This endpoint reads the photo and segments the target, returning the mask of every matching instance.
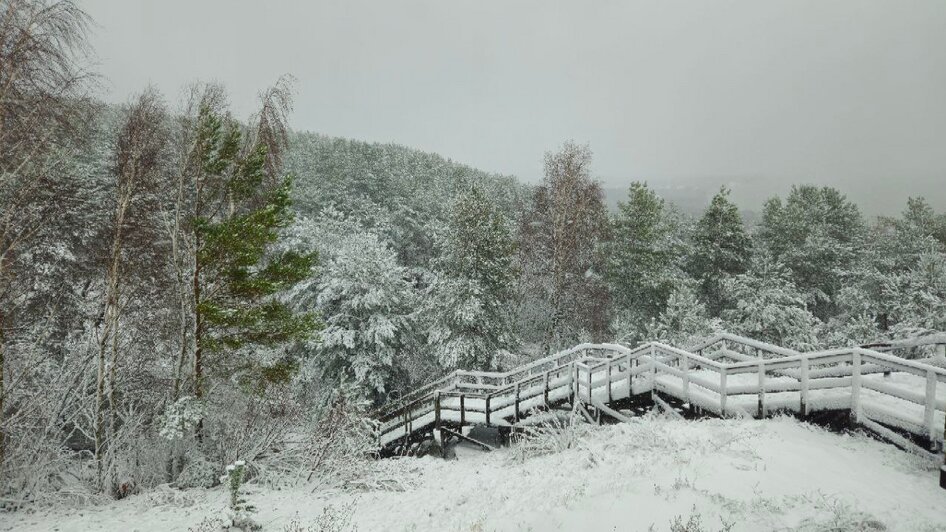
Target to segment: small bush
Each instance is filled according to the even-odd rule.
[[[539,425],[522,427],[520,432],[514,437],[514,444],[512,448],[512,456],[517,460],[521,461],[531,457],[556,453],[581,446],[582,438],[590,432],[591,426],[574,411],[566,416],[551,417],[547,422]]]
[[[293,519],[290,523],[283,527],[282,532],[357,532],[357,527],[352,526],[351,522],[357,502],[353,501],[351,503],[339,506],[334,506],[330,505],[323,508],[322,514],[311,525],[307,526],[302,525],[297,517]]]
[[[251,514],[257,509],[247,501],[242,495],[241,490],[244,478],[245,468],[246,463],[242,461],[238,461],[233,464],[227,466],[226,471],[227,486],[230,493],[230,502],[229,500],[231,526],[244,531],[253,530],[260,530],[263,528],[251,518]]]
[[[671,522],[670,527],[670,532],[710,532],[713,530],[718,530],[718,532],[730,532],[735,524],[723,521],[721,528],[715,529],[704,528],[701,516],[694,507],[688,519],[684,523],[683,516],[678,516],[674,517]]]
[[[219,480],[218,473],[219,469],[215,466],[202,455],[195,451],[182,469],[176,480],[176,486],[180,488],[209,488],[217,485]]]

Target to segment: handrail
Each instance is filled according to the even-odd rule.
[[[555,391],[561,401],[561,388],[572,388],[569,396],[591,401],[595,390],[607,386],[609,403],[613,385],[626,379],[628,395],[635,376],[644,377],[651,387],[656,386],[659,373],[680,378],[680,391],[667,391],[685,401],[690,401],[691,385],[719,394],[718,404],[711,409],[727,414],[726,397],[758,393],[759,415],[765,415],[765,393],[799,392],[802,412],[806,412],[809,391],[851,387],[852,414],[857,418],[862,410],[857,399],[861,387],[926,407],[923,422],[933,436],[934,413],[946,403],[935,395],[936,381],[946,382],[946,369],[877,351],[856,347],[841,348],[801,353],[781,348],[781,357],[724,362],[659,342],[647,342],[632,348],[616,344],[581,344],[505,372],[455,371],[414,391],[395,404],[387,405],[378,410],[383,420],[379,435],[403,431],[410,433],[413,423],[435,410],[439,424],[441,406],[448,411],[453,407],[442,405],[441,398],[458,399],[462,413],[464,400],[484,401],[485,406],[468,406],[466,411],[486,415],[486,423],[500,411],[514,406],[515,417],[507,411],[500,416],[520,419],[520,404],[544,395],[544,404],[549,405],[549,393]],[[862,382],[862,374],[879,373],[885,368],[926,376],[926,392],[887,389],[882,382]],[[704,342],[703,349],[723,340],[742,343],[751,347],[762,346],[772,352],[769,344],[720,332]],[[759,376],[757,384],[727,383],[727,375],[757,372]],[[693,373],[700,368],[720,374],[719,383]],[[500,384],[464,383],[463,378],[491,379]],[[827,366],[838,369],[821,374],[810,366]],[[764,381],[773,377],[789,377],[789,382]],[[593,378],[606,370],[607,378]],[[495,422],[506,422],[494,417]],[[578,379],[580,373],[588,376]]]
[[[471,376],[504,380],[513,375],[521,373],[550,362],[556,362],[560,359],[587,349],[608,349],[613,351],[628,352],[633,350],[619,344],[605,343],[598,344],[592,343],[583,343],[560,351],[505,372],[492,372],[456,370],[436,380],[406,394],[399,399],[381,406],[373,411],[372,415],[380,417],[405,407],[418,397],[434,392],[439,385],[449,382],[453,383],[451,387],[455,387],[457,379],[462,376]],[[503,386],[516,383],[502,382]]]
[[[721,332],[713,335],[701,342],[689,347],[689,351],[700,351],[724,340],[786,356],[794,356],[802,353],[791,349],[726,332]]]

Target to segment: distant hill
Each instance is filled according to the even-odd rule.
[[[296,132],[291,135],[290,148],[286,163],[287,170],[295,176],[294,203],[297,210],[304,215],[314,215],[330,203],[341,209],[370,206],[394,211],[407,208],[436,217],[441,217],[459,189],[470,183],[476,183],[484,189],[506,213],[515,215],[529,188],[512,176],[489,173],[450,160],[438,155],[395,144],[372,143],[305,132]]]
[[[438,254],[438,238],[450,214],[450,209],[457,192],[473,183],[477,184],[508,217],[512,225],[518,220],[523,206],[528,200],[529,188],[514,177],[486,172],[458,163],[437,155],[394,144],[379,144],[302,132],[291,134],[286,168],[295,178],[293,189],[293,207],[303,217],[315,217],[328,208],[354,218],[361,226],[381,234],[397,253],[399,261],[406,266],[427,268]]]

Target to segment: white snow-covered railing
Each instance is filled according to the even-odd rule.
[[[536,360],[506,372],[493,372],[456,370],[437,380],[414,390],[395,401],[387,403],[374,413],[375,417],[383,418],[393,414],[430,395],[436,390],[445,391],[463,390],[471,393],[487,394],[519,381],[568,364],[593,352],[606,353],[623,353],[631,350],[627,347],[616,344],[602,344],[584,343],[576,346]]]
[[[892,427],[927,438],[933,445],[942,441],[946,402],[946,369],[862,348],[848,348],[802,353],[732,335],[720,334],[697,346],[697,353],[653,341],[632,349],[614,344],[583,344],[504,373],[457,371],[417,391],[408,402],[399,403],[379,417],[379,443],[383,446],[417,432],[446,424],[509,426],[517,423],[532,411],[563,402],[605,405],[634,395],[660,393],[719,416],[765,416],[776,411],[791,411],[806,415],[817,410],[850,410],[853,420]]]

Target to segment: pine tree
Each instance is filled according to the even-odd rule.
[[[922,316],[926,313],[907,301],[912,297],[908,293],[913,290],[925,291],[922,286],[934,286],[915,274],[923,269],[920,265],[945,249],[938,235],[944,226],[942,215],[937,215],[923,198],[912,198],[899,218],[881,217],[870,229],[861,250],[860,258],[851,269],[842,273],[843,286],[837,293],[836,300],[838,312],[826,322],[827,345],[846,345],[861,344],[897,335],[921,334],[929,329],[929,321]],[[925,300],[932,303],[937,298],[933,297]]]
[[[891,303],[891,336],[907,338],[946,330],[946,253],[932,250],[921,255],[916,266],[905,272],[890,276],[885,279],[884,295]]]
[[[643,182],[634,182],[629,189],[627,201],[619,203],[618,211],[611,223],[610,240],[605,246],[606,266],[605,275],[616,314],[613,327],[620,341],[633,342],[643,340],[646,326],[662,312],[675,285],[683,276],[677,262],[682,251],[678,233],[678,220],[659,196]]]
[[[946,214],[937,214],[924,198],[909,198],[906,210],[903,212],[900,220],[895,221],[895,226],[899,232],[916,240],[925,240],[931,237],[942,246],[946,246]]]
[[[323,378],[333,383],[340,379],[353,381],[374,404],[382,404],[391,392],[407,384],[408,370],[415,348],[417,295],[410,281],[410,271],[397,263],[395,251],[374,233],[365,230],[347,220],[329,219],[322,222],[325,247],[322,254],[324,265],[319,274],[316,303],[325,325],[315,346]]]
[[[710,204],[696,225],[693,237],[693,248],[688,261],[688,272],[700,283],[699,292],[711,316],[718,316],[727,303],[723,287],[724,280],[732,276],[745,273],[751,257],[751,241],[745,230],[737,206],[729,200],[729,189],[723,188],[713,198]]]
[[[696,291],[686,283],[681,283],[670,294],[665,309],[647,328],[647,337],[652,340],[659,341],[683,348],[721,328],[720,320],[710,318],[705,305],[699,301]]]
[[[817,345],[816,330],[819,321],[806,309],[806,299],[793,283],[788,270],[765,254],[756,254],[747,273],[736,276],[725,281],[725,288],[736,302],[735,308],[724,310],[723,317],[728,329],[755,339],[800,350],[809,349]]]
[[[867,229],[859,209],[838,191],[829,187],[795,186],[784,203],[776,197],[766,202],[758,234],[759,243],[773,259],[787,266],[793,283],[804,295],[808,308],[820,319],[824,320],[837,313],[836,296],[841,287],[843,275],[854,267],[859,256]]]
[[[312,254],[292,252],[272,253],[273,245],[292,218],[290,203],[291,178],[285,177],[275,187],[266,182],[267,146],[259,142],[245,143],[240,125],[205,99],[200,106],[191,150],[184,176],[190,187],[187,222],[184,227],[192,251],[191,300],[194,321],[193,394],[199,399],[205,395],[208,371],[226,375],[240,368],[245,382],[254,390],[271,381],[285,381],[293,365],[287,360],[265,367],[250,357],[236,357],[250,346],[275,346],[307,336],[317,325],[313,314],[294,312],[276,296],[310,275],[316,257]]]
[[[492,370],[496,368],[498,354],[512,346],[513,336],[509,321],[514,294],[515,271],[513,266],[514,244],[506,219],[490,202],[478,186],[473,185],[455,200],[441,264],[442,278],[433,289],[433,325],[429,333],[429,339],[443,367],[476,370]]]

